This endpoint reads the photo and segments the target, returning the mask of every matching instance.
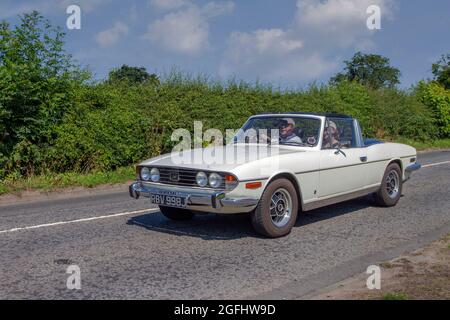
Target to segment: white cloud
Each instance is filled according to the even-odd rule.
[[[59,4],[59,7],[64,9],[68,7],[70,5],[78,5],[80,8],[82,12],[91,12],[95,10],[99,7],[112,1],[110,0],[58,0]],[[55,2],[53,1],[49,1],[53,3]]]
[[[297,30],[305,36],[312,35],[321,42],[334,46],[347,47],[362,41],[368,44],[368,40],[373,33],[366,27],[366,21],[369,15],[365,11],[371,5],[376,5],[381,8],[382,20],[392,16],[393,4],[393,0],[329,0],[325,1],[311,0],[298,0],[297,5],[296,24]]]
[[[258,76],[261,80],[276,81],[303,81],[311,80],[328,75],[336,71],[342,60],[341,54],[346,50],[362,50],[375,47],[371,36],[375,33],[366,27],[366,20],[369,16],[366,12],[367,7],[374,4],[380,6],[383,18],[392,17],[393,9],[393,0],[298,0],[295,19],[289,24],[289,28],[261,29],[250,32],[234,32],[230,34],[227,44],[227,48],[223,55],[219,71],[220,75],[225,77],[235,75],[239,77],[254,78]]]
[[[135,4],[134,4],[130,7],[128,16],[129,20],[134,22],[138,21],[139,17],[139,13],[137,8]]]
[[[179,53],[190,54],[197,54],[209,48],[209,20],[214,17],[232,12],[235,5],[231,2],[225,2],[219,3],[211,2],[202,7],[195,5],[190,5],[186,8],[178,11],[168,13],[160,19],[153,22],[149,27],[148,33],[144,36],[149,40],[167,50]]]
[[[70,5],[74,4],[80,6],[82,12],[91,12],[103,5],[111,1],[112,0],[51,0],[29,1],[22,2],[19,4],[17,0],[2,0],[0,4],[0,18],[4,19],[13,17],[19,14],[29,13],[34,10],[38,11],[44,15],[51,14],[60,13],[65,13],[65,9]]]
[[[170,10],[177,9],[186,5],[190,4],[190,2],[186,0],[150,0],[149,3],[151,7],[161,10]]]
[[[7,0],[0,3],[0,18],[3,19],[13,17],[20,14],[29,13],[34,10],[36,10],[42,13],[47,13],[51,11],[54,6],[55,5],[48,1],[37,2],[39,3],[29,2],[19,4],[15,1],[9,1]]]
[[[289,38],[285,31],[278,29],[260,29],[250,33],[240,32],[234,32],[230,35],[229,42],[228,54],[233,60],[238,60],[246,56],[259,55],[266,55],[274,57],[283,56],[299,49],[302,47],[301,41],[289,39]]]
[[[304,44],[298,39],[295,39],[290,33],[279,29],[260,29],[249,33],[235,32],[231,34],[228,42],[228,46],[221,64],[219,72],[221,76],[228,77],[237,73],[241,76],[250,77],[255,74],[259,74],[259,77],[264,80],[290,81],[291,80],[303,80],[319,76],[325,71],[336,66],[334,62],[326,62],[319,54],[305,55],[302,49]]]
[[[230,1],[226,1],[228,2],[210,2],[205,5],[201,10],[203,15],[209,18],[212,18],[217,16],[229,14],[233,12],[235,8],[235,4]]]
[[[116,22],[112,28],[111,26],[111,28],[98,33],[95,37],[96,42],[101,46],[104,47],[111,46],[117,43],[122,37],[127,35],[129,31],[129,29],[127,25],[121,22]]]

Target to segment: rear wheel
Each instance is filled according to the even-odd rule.
[[[378,205],[386,207],[395,206],[399,200],[402,192],[402,173],[400,167],[397,163],[391,163],[387,168],[384,174],[382,182],[380,188],[378,192],[374,193],[374,198]]]
[[[173,208],[171,207],[159,206],[161,213],[167,218],[171,220],[180,221],[184,221],[192,219],[195,215],[196,214],[191,211],[186,209]]]
[[[252,225],[257,232],[263,235],[273,238],[280,237],[289,234],[296,221],[298,212],[298,196],[294,186],[288,179],[281,178],[271,182],[264,192],[258,205],[251,215]]]

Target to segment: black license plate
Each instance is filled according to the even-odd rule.
[[[186,207],[186,198],[177,196],[168,195],[154,194],[150,194],[150,199],[151,203],[159,205],[167,206],[171,207],[182,208]]]

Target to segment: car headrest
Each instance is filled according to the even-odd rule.
[[[300,128],[296,127],[294,130],[294,135],[295,133],[298,137],[303,138],[304,136],[304,131]]]

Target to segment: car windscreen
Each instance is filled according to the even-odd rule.
[[[321,120],[319,119],[310,117],[290,116],[269,116],[265,117],[257,117],[249,119],[234,138],[234,143],[251,143],[274,144],[301,146],[306,146],[313,147],[317,145],[319,140]]]

